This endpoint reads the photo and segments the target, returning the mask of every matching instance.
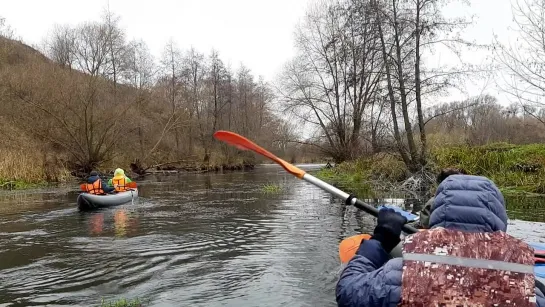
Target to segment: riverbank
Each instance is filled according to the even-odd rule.
[[[50,155],[40,153],[38,148],[26,147],[18,149],[4,149],[0,150],[0,155],[2,158],[0,161],[0,190],[13,190],[30,189],[44,187],[50,182],[65,182],[73,179],[67,168],[60,164],[54,164]]]
[[[505,195],[515,195],[538,196],[545,195],[545,144],[515,145],[504,143],[497,143],[484,146],[451,146],[437,147],[430,150],[429,172],[428,176],[432,178],[443,168],[450,167],[463,168],[468,174],[485,176],[494,181]],[[386,193],[390,190],[399,191],[399,188],[410,175],[402,161],[395,155],[380,154],[372,157],[366,157],[353,161],[342,163],[334,168],[323,169],[316,174],[320,178],[327,180],[360,195],[373,196],[379,194]]]
[[[40,159],[29,159],[23,154],[22,156],[10,155],[6,155],[4,160],[0,164],[0,190],[25,190],[45,187],[53,183],[58,183],[77,182],[82,180],[86,174],[80,173],[76,173],[61,165],[53,169],[45,164],[35,162]],[[154,174],[198,173],[233,171],[241,171],[254,169],[255,164],[239,162],[229,164],[225,163],[196,163],[174,164],[167,163],[156,167],[141,169],[135,169],[130,166],[125,166],[126,163],[116,165],[110,164],[97,168],[97,171],[104,176],[113,176],[114,169],[118,167],[124,168],[128,176],[134,178]]]

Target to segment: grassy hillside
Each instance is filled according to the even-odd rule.
[[[83,176],[93,169],[111,171],[118,167],[139,172],[151,168],[198,170],[234,169],[247,165],[251,166],[257,162],[255,155],[240,152],[213,139],[212,132],[222,129],[235,131],[252,138],[276,153],[290,159],[305,160],[297,146],[284,146],[277,141],[291,138],[291,129],[269,109],[270,97],[267,84],[261,81],[256,82],[248,69],[242,66],[237,73],[227,70],[215,53],[209,59],[191,49],[184,58],[177,58],[175,74],[162,69],[141,45],[122,44],[123,50],[141,54],[137,60],[130,57],[130,52],[124,53],[128,58],[118,60],[118,77],[112,77],[110,68],[115,62],[107,57],[100,59],[93,53],[84,53],[100,46],[93,36],[83,35],[102,30],[101,25],[85,26],[74,30],[74,39],[89,50],[77,50],[74,44],[67,54],[73,62],[61,63],[51,60],[43,54],[21,42],[0,37],[0,154],[3,158],[0,162],[0,187],[19,187],[53,181],[63,181],[74,176]],[[192,79],[187,75],[192,67],[197,67],[199,75]],[[176,56],[181,57],[182,53],[177,51]]]

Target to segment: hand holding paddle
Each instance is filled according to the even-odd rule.
[[[386,252],[390,253],[395,246],[401,241],[400,237],[401,233],[401,229],[404,224],[407,223],[407,219],[405,217],[391,209],[386,208],[379,211],[377,222],[377,225],[374,230],[373,238],[381,243]]]

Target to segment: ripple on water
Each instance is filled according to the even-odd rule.
[[[24,209],[3,210],[0,219],[0,302],[16,302],[20,305],[45,304],[55,305],[88,306],[98,304],[101,298],[140,298],[155,306],[335,306],[335,285],[339,270],[337,250],[340,239],[361,231],[373,231],[375,219],[351,207],[347,207],[316,187],[287,175],[277,167],[267,166],[251,172],[168,176],[158,176],[142,183],[141,198],[133,204],[82,215],[75,210],[75,195],[54,198],[54,194],[42,197],[32,196],[27,203],[22,195],[15,199]],[[514,220],[509,223],[509,232],[524,239],[543,242],[544,224]],[[285,187],[280,194],[263,194],[262,185],[271,183],[280,184]]]
[[[507,228],[507,233],[525,241],[540,242],[545,242],[545,223],[531,222],[519,220],[509,220]]]

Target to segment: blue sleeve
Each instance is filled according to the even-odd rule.
[[[537,307],[545,307],[545,296],[536,286],[535,291],[536,297]]]
[[[336,298],[338,306],[354,307],[355,306],[384,306],[390,303],[389,291],[386,286],[387,273],[382,266],[389,260],[389,256],[378,241],[373,239],[363,241],[355,256],[351,260],[343,271],[336,287]]]
[[[105,193],[108,193],[113,191],[116,189],[113,187],[108,185],[108,183],[101,179],[102,188]]]

